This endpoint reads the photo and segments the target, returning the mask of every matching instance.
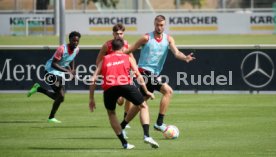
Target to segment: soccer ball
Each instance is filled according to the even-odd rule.
[[[179,137],[179,130],[176,126],[172,125],[168,125],[163,133],[164,137],[168,139],[175,139]]]

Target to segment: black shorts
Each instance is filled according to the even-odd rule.
[[[64,85],[62,84],[63,80],[62,82],[62,77],[49,73],[46,70],[45,72],[44,79],[45,83],[49,85],[53,90],[53,91],[57,93],[58,92],[62,89],[64,89]]]
[[[121,85],[119,86],[114,86],[110,88],[105,91],[104,92],[104,104],[106,109],[110,110],[114,110],[116,109],[116,105],[117,99],[121,96],[125,98],[129,101],[133,103],[133,104],[137,106],[142,104],[144,101],[142,94],[138,91],[137,87],[136,87],[133,85]]]
[[[158,76],[154,75],[149,71],[145,70],[141,70],[143,71],[140,70],[141,75],[142,75],[146,84],[146,86],[148,90],[149,91],[153,93],[154,91],[155,90],[160,91],[161,88],[163,84],[159,79],[158,81]],[[140,90],[143,95],[143,96],[147,96],[142,87],[140,85]]]

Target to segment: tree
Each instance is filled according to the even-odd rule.
[[[247,0],[248,1],[240,0],[228,0],[227,3],[227,8],[251,8],[251,1]],[[275,0],[253,0],[253,4],[254,8],[272,8],[273,2],[275,2]]]
[[[116,7],[119,2],[119,0],[86,0],[87,4],[87,5],[91,2],[97,3],[97,2],[101,4],[102,8],[103,6],[108,8],[112,7],[112,8],[116,9]],[[84,2],[85,4],[85,0],[81,0],[82,5]]]
[[[197,8],[195,7],[200,8],[201,8],[204,3],[205,0],[180,0],[180,4],[182,5],[186,3],[188,3],[192,5],[194,9],[195,8]],[[175,4],[176,6],[176,1],[178,0],[175,0]]]

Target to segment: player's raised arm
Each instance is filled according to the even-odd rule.
[[[136,66],[137,64],[136,60],[132,52],[129,53],[130,58],[132,58],[135,64]],[[131,47],[131,45],[128,46]]]
[[[175,42],[173,38],[174,37],[169,36],[168,38],[169,42],[169,45],[172,52],[176,58],[180,60],[185,61],[188,63],[193,60],[196,58],[194,56],[193,58],[193,53],[188,54],[190,55],[185,55],[185,54],[179,51],[175,44]]]
[[[108,48],[107,47],[106,43],[105,43],[100,50],[100,51],[97,57],[96,61],[96,65],[97,65],[101,62],[103,58],[106,54]]]
[[[139,48],[146,43],[147,43],[148,39],[148,35],[145,35],[141,37],[135,44],[125,51],[123,52],[128,54],[132,52],[133,52]]]

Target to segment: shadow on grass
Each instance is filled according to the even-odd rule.
[[[109,151],[119,150],[117,151],[125,151],[124,149],[120,147],[110,148],[82,148],[60,148],[56,147],[51,148],[47,147],[30,147],[27,149],[42,151],[97,151],[97,150],[102,152],[106,151],[110,152]],[[138,148],[134,147],[136,148],[132,149],[133,151],[137,150],[138,151],[151,151],[154,149],[150,148],[148,149],[142,148]]]
[[[67,128],[71,129],[78,128],[100,128],[100,126],[58,126],[55,124],[52,125],[54,126],[47,126],[35,127],[31,127],[31,128],[46,129],[52,129],[63,128],[61,129]]]
[[[86,150],[122,150],[122,148],[54,148],[38,147],[29,147],[29,149],[36,150],[60,150],[63,151],[61,150],[71,151],[69,150],[73,151]]]
[[[99,140],[106,139],[104,140],[109,139],[119,139],[115,137],[71,137],[69,138],[54,138],[57,139],[63,139],[78,140],[86,140],[97,139],[101,139]]]
[[[6,121],[0,121],[0,123],[43,123],[43,121],[39,121],[25,120],[8,120]]]

